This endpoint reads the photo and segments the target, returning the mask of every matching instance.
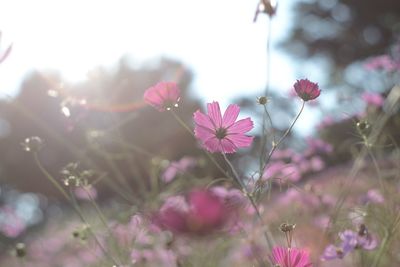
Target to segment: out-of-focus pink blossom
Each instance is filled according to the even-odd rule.
[[[296,248],[274,247],[272,251],[272,256],[271,254],[270,258],[272,262],[275,266],[286,267],[310,267],[313,265],[310,261],[310,255],[308,251],[303,249]]]
[[[111,228],[114,236],[118,242],[122,246],[131,246],[133,243],[146,244],[148,240],[147,230],[144,224],[142,216],[138,215],[134,215],[131,219],[128,224],[112,223]]]
[[[4,234],[6,236],[10,238],[15,238],[17,237],[26,230],[26,224],[22,218],[18,216],[18,215],[14,210],[13,208],[6,206],[0,208],[0,232]]]
[[[361,197],[361,202],[364,204],[370,203],[374,203],[379,204],[384,202],[385,200],[383,196],[378,190],[374,189],[370,189],[365,195]]]
[[[170,110],[172,108],[177,106],[180,99],[180,90],[175,82],[160,82],[146,90],[144,94],[144,98],[145,102],[149,104],[161,112],[166,110]]]
[[[395,61],[391,56],[387,55],[380,55],[367,60],[364,66],[367,70],[382,70],[390,72],[392,72],[400,69],[400,62]]]
[[[281,159],[285,159],[290,158],[296,153],[291,149],[277,149],[279,150],[275,150],[275,152],[271,155],[271,159],[277,160]]]
[[[327,154],[331,153],[333,150],[333,146],[330,144],[320,139],[314,138],[307,138],[307,149],[306,153],[307,155],[311,155],[316,153]]]
[[[218,102],[213,102],[208,104],[207,105],[207,115],[197,110],[194,114],[194,120],[196,125],[194,130],[196,138],[200,140],[204,148],[211,152],[232,153],[236,152],[237,149],[243,147],[247,147],[251,145],[253,137],[246,135],[253,127],[253,123],[251,119],[247,118],[237,121],[240,110],[239,106],[232,104],[230,104],[222,117],[220,107]]]
[[[262,177],[265,181],[266,180],[273,178],[278,178],[281,173],[281,170],[285,167],[285,163],[281,161],[277,161],[275,162],[271,162],[267,167]]]
[[[310,162],[311,169],[313,172],[317,172],[323,170],[325,167],[325,163],[322,159],[322,158],[318,156],[314,156],[309,160]]]
[[[244,196],[243,192],[237,189],[228,189],[224,187],[220,186],[215,186],[210,189],[211,193],[212,192],[221,199],[222,199],[227,208],[231,207],[236,208],[248,203],[248,199]]]
[[[154,248],[156,249],[148,249],[138,250],[134,249],[131,253],[131,259],[133,264],[144,262],[145,263],[150,263],[152,267],[153,266],[155,266],[176,267],[177,258],[176,254],[172,251],[164,248],[158,247]]]
[[[203,234],[208,233],[221,228],[230,218],[230,212],[223,200],[210,190],[198,189],[189,193],[187,200],[182,196],[175,196],[168,199],[166,201],[158,213],[155,217],[155,223],[171,231],[180,233]]]
[[[75,188],[74,193],[77,198],[83,200],[91,200],[89,199],[95,200],[97,197],[97,190],[92,186],[85,186],[85,188],[81,187],[79,187]]]
[[[196,161],[194,158],[185,156],[178,161],[171,162],[164,171],[161,177],[162,180],[167,183],[172,181],[177,175],[186,171],[196,166]]]
[[[307,101],[315,99],[320,95],[321,91],[319,88],[317,83],[312,82],[307,79],[300,79],[302,80],[297,80],[295,84],[294,83],[294,88],[298,96],[305,101]]]
[[[315,218],[314,217],[313,224],[318,227],[319,227],[319,228],[324,230],[325,229],[329,226],[330,218],[330,217],[326,215],[323,215],[319,216]]]
[[[364,92],[361,97],[362,97],[363,101],[368,105],[378,107],[382,107],[384,103],[385,100],[382,95],[378,94],[379,93],[368,92]]]
[[[284,181],[288,180],[294,182],[296,182],[300,180],[302,176],[301,173],[300,169],[294,164],[288,164],[281,170],[282,176],[282,180]]]

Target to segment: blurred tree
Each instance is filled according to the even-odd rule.
[[[177,81],[182,91],[182,103],[177,111],[185,121],[190,121],[193,113],[199,106],[187,94],[192,75],[189,70],[179,62],[161,58],[157,63],[140,68],[134,68],[128,58],[123,58],[114,69],[98,68],[90,72],[87,80],[79,84],[68,84],[56,73],[31,73],[22,85],[19,95],[13,99],[0,101],[1,120],[0,129],[0,163],[2,183],[10,184],[24,191],[37,192],[54,195],[58,195],[54,188],[48,183],[35,165],[31,155],[23,151],[20,144],[26,137],[39,136],[45,141],[45,147],[40,153],[40,158],[46,168],[56,177],[60,178],[60,171],[68,162],[81,162],[83,168],[91,168],[98,172],[106,173],[114,183],[126,188],[121,176],[131,181],[148,180],[149,175],[147,167],[152,158],[158,156],[172,161],[188,154],[199,153],[191,136],[180,126],[169,112],[161,113],[143,103],[143,93],[149,87],[162,80],[172,80]],[[125,193],[130,193],[138,189],[133,182]],[[139,152],[141,148],[145,153]]]
[[[308,1],[299,1],[295,6],[295,16],[293,20],[291,33],[288,38],[284,40],[283,45],[286,50],[302,59],[307,59],[311,57],[322,56],[327,57],[333,65],[332,70],[341,72],[346,66],[356,61],[362,60],[370,56],[386,53],[391,44],[397,42],[400,34],[400,1],[394,0],[371,1],[355,0],[312,0]]]

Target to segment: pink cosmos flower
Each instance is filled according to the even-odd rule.
[[[247,118],[237,121],[236,120],[239,114],[240,110],[239,106],[232,104],[228,106],[223,116],[221,114],[220,107],[218,102],[207,103],[207,115],[197,110],[194,114],[195,128],[195,136],[201,141],[204,148],[211,152],[234,153],[239,147],[247,147],[251,145],[253,137],[244,134],[253,129],[253,123],[251,119]]]
[[[160,82],[155,85],[147,89],[144,94],[144,98],[145,102],[149,104],[158,110],[162,112],[166,110],[169,110],[174,107],[177,107],[180,99],[180,90],[175,82]]]
[[[294,88],[298,96],[304,100],[305,101],[307,101],[315,99],[319,96],[321,91],[319,88],[318,84],[312,82],[307,79],[303,79],[299,80],[296,80],[298,81],[294,84]]]
[[[233,212],[229,207],[233,208],[229,203],[225,203],[224,199],[223,199],[210,190],[196,189],[188,194],[187,199],[183,196],[174,196],[167,199],[155,217],[155,223],[165,229],[167,229],[176,233],[197,234],[201,235],[212,232],[219,229],[227,224],[230,219]]]
[[[274,265],[275,266],[286,267],[311,267],[312,265],[309,258],[309,252],[303,249],[293,248],[278,247],[274,247],[272,251],[272,253],[271,260]]]

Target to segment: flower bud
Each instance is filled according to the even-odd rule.
[[[21,143],[22,146],[25,151],[37,153],[38,152],[41,150],[44,144],[43,140],[39,137],[35,136],[27,138],[26,138],[23,143]]]

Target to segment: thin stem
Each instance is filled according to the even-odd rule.
[[[383,253],[388,243],[390,238],[389,233],[386,233],[384,239],[383,239],[376,257],[375,258],[375,259],[372,266],[375,267],[379,266],[379,263],[383,255]]]
[[[272,26],[271,28],[272,22],[272,17],[268,16],[269,17],[268,26],[267,31],[268,29],[267,35],[266,54],[267,59],[266,60],[266,80],[267,78],[266,85],[266,90],[265,88],[266,96],[267,96],[269,92],[270,86],[270,65],[271,61],[270,58],[271,52],[270,54],[271,38],[271,32]]]
[[[386,194],[386,188],[384,184],[383,178],[381,172],[381,170],[375,156],[374,155],[369,147],[369,145],[370,144],[366,143],[366,147],[368,154],[372,160],[374,167],[377,173],[378,178],[381,189],[383,194]]]
[[[252,206],[256,213],[257,217],[263,226],[266,227],[264,224],[262,217],[259,211],[254,199],[250,193],[248,191],[245,185],[241,179],[240,178],[232,163],[230,162],[225,153],[222,153],[223,156],[225,160],[229,166],[233,174],[233,177],[235,180],[240,186],[245,195],[249,200]],[[264,235],[270,250],[273,246],[272,235],[270,234],[268,229],[266,229],[265,228]]]
[[[174,117],[182,127],[186,130],[193,136],[194,136],[194,135],[192,131],[181,118],[177,115],[175,111],[171,109],[171,111],[170,111],[173,115]]]
[[[107,229],[111,235],[111,229],[110,229],[106,219],[103,213],[93,198],[89,190],[84,186],[82,187],[88,196],[91,203],[94,207],[99,216],[100,220]]]
[[[117,244],[116,238],[114,236],[110,227],[104,214],[99,207],[96,202],[93,198],[89,190],[84,186],[82,187],[88,196],[91,203],[95,209],[102,223],[107,230],[115,245]],[[120,260],[121,262],[121,255],[119,255]]]
[[[272,134],[273,136],[273,140],[275,144],[275,130],[272,119],[270,115],[266,106],[265,104],[264,107],[264,111],[267,116],[268,119],[270,123]]]
[[[114,264],[117,266],[119,266],[117,262],[114,258],[105,248],[100,241],[90,225],[84,217],[83,214],[83,212],[80,207],[73,195],[72,190],[70,190],[70,192],[71,198],[70,196],[71,202],[73,207],[84,224],[88,226],[87,230],[89,231],[89,232],[93,237],[96,243],[100,248],[104,254],[105,255],[109,257],[113,263]]]
[[[361,169],[364,165],[364,160],[368,153],[367,148],[363,147],[355,161],[346,181],[348,182],[342,187],[344,188],[341,192],[336,202],[331,215],[328,223],[325,229],[323,237],[327,235],[330,228],[336,221],[340,211],[345,201],[352,190],[352,186],[356,180],[358,176],[357,175]],[[381,133],[384,127],[388,123],[391,113],[392,115],[392,110],[390,110],[380,116],[376,120],[376,124],[368,138],[370,145],[373,145],[376,141]],[[321,238],[321,243],[323,242],[323,238]]]
[[[67,193],[56,180],[43,166],[40,161],[36,152],[33,153],[35,162],[41,171],[45,176],[60,192],[66,199],[67,201],[71,203],[73,207],[84,224],[88,225],[90,233],[92,234],[94,238],[96,243],[97,243],[104,253],[106,255],[108,255],[114,264],[118,265],[118,264],[115,260],[106,250],[102,245],[88,223],[84,217],[82,212],[74,199],[75,198],[70,197]]]
[[[41,171],[45,176],[51,183],[54,187],[58,189],[58,190],[63,196],[67,201],[71,202],[71,200],[69,196],[62,186],[57,182],[54,178],[43,166],[40,161],[36,152],[33,153],[35,163],[39,168]]]
[[[305,105],[306,102],[304,101],[303,100],[302,105],[298,113],[292,123],[283,135],[278,141],[278,142],[273,144],[271,151],[270,151],[268,156],[262,169],[260,174],[261,176],[263,172],[264,174],[265,169],[273,154],[278,147],[282,142],[288,135],[289,134],[299,118],[304,109]]]

